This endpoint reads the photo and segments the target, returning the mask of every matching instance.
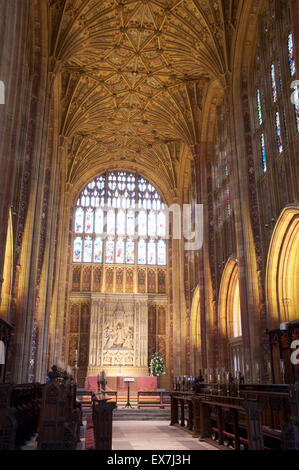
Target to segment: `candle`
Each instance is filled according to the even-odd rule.
[[[75,353],[75,360],[77,363],[78,357],[78,351],[76,348]]]

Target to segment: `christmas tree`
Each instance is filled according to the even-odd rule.
[[[155,352],[152,357],[150,364],[150,372],[151,376],[154,376],[165,375],[166,371],[165,373],[164,363],[163,359],[158,352]]]

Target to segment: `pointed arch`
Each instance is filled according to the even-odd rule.
[[[9,321],[9,311],[10,307],[12,286],[13,272],[13,232],[12,215],[10,209],[9,216],[7,235],[5,251],[5,257],[3,275],[3,281],[1,294],[1,298],[0,317],[5,320]]]
[[[200,309],[200,293],[199,286],[197,286],[194,292],[192,300],[191,311],[191,370],[193,375],[198,376],[201,369],[202,369],[201,348],[201,332]]]
[[[299,315],[299,230],[299,205],[295,206],[288,206],[282,212],[278,220],[273,233],[268,254],[266,278],[266,297],[269,319],[269,328],[272,329],[278,328],[280,323],[292,321],[298,319]]]
[[[234,258],[230,258],[227,262],[223,272],[220,287],[218,309],[219,329],[222,359],[227,369],[244,372],[243,355],[242,329],[241,324],[240,298],[239,287],[239,274],[238,263]]]

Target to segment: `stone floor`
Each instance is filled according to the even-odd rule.
[[[194,438],[190,434],[175,427],[169,426],[169,421],[115,421],[113,424],[113,450],[180,450],[184,451],[189,450],[217,450],[216,448],[204,442],[199,442],[199,440]]]
[[[112,450],[133,450],[137,451],[144,450],[155,450],[159,451],[166,450],[179,450],[183,451],[190,450],[219,450],[205,442],[199,442],[198,438],[193,438],[189,433],[182,430],[177,427],[169,426],[169,420],[153,421],[144,421],[113,421],[113,446]],[[78,443],[77,450],[85,450],[86,420],[83,420],[83,425],[81,428],[80,442]],[[22,450],[36,450],[37,444],[37,434],[26,445],[22,447]]]

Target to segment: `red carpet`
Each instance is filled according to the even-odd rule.
[[[94,450],[95,448],[94,432],[92,416],[88,416],[87,419],[86,431],[85,440],[85,450]]]

